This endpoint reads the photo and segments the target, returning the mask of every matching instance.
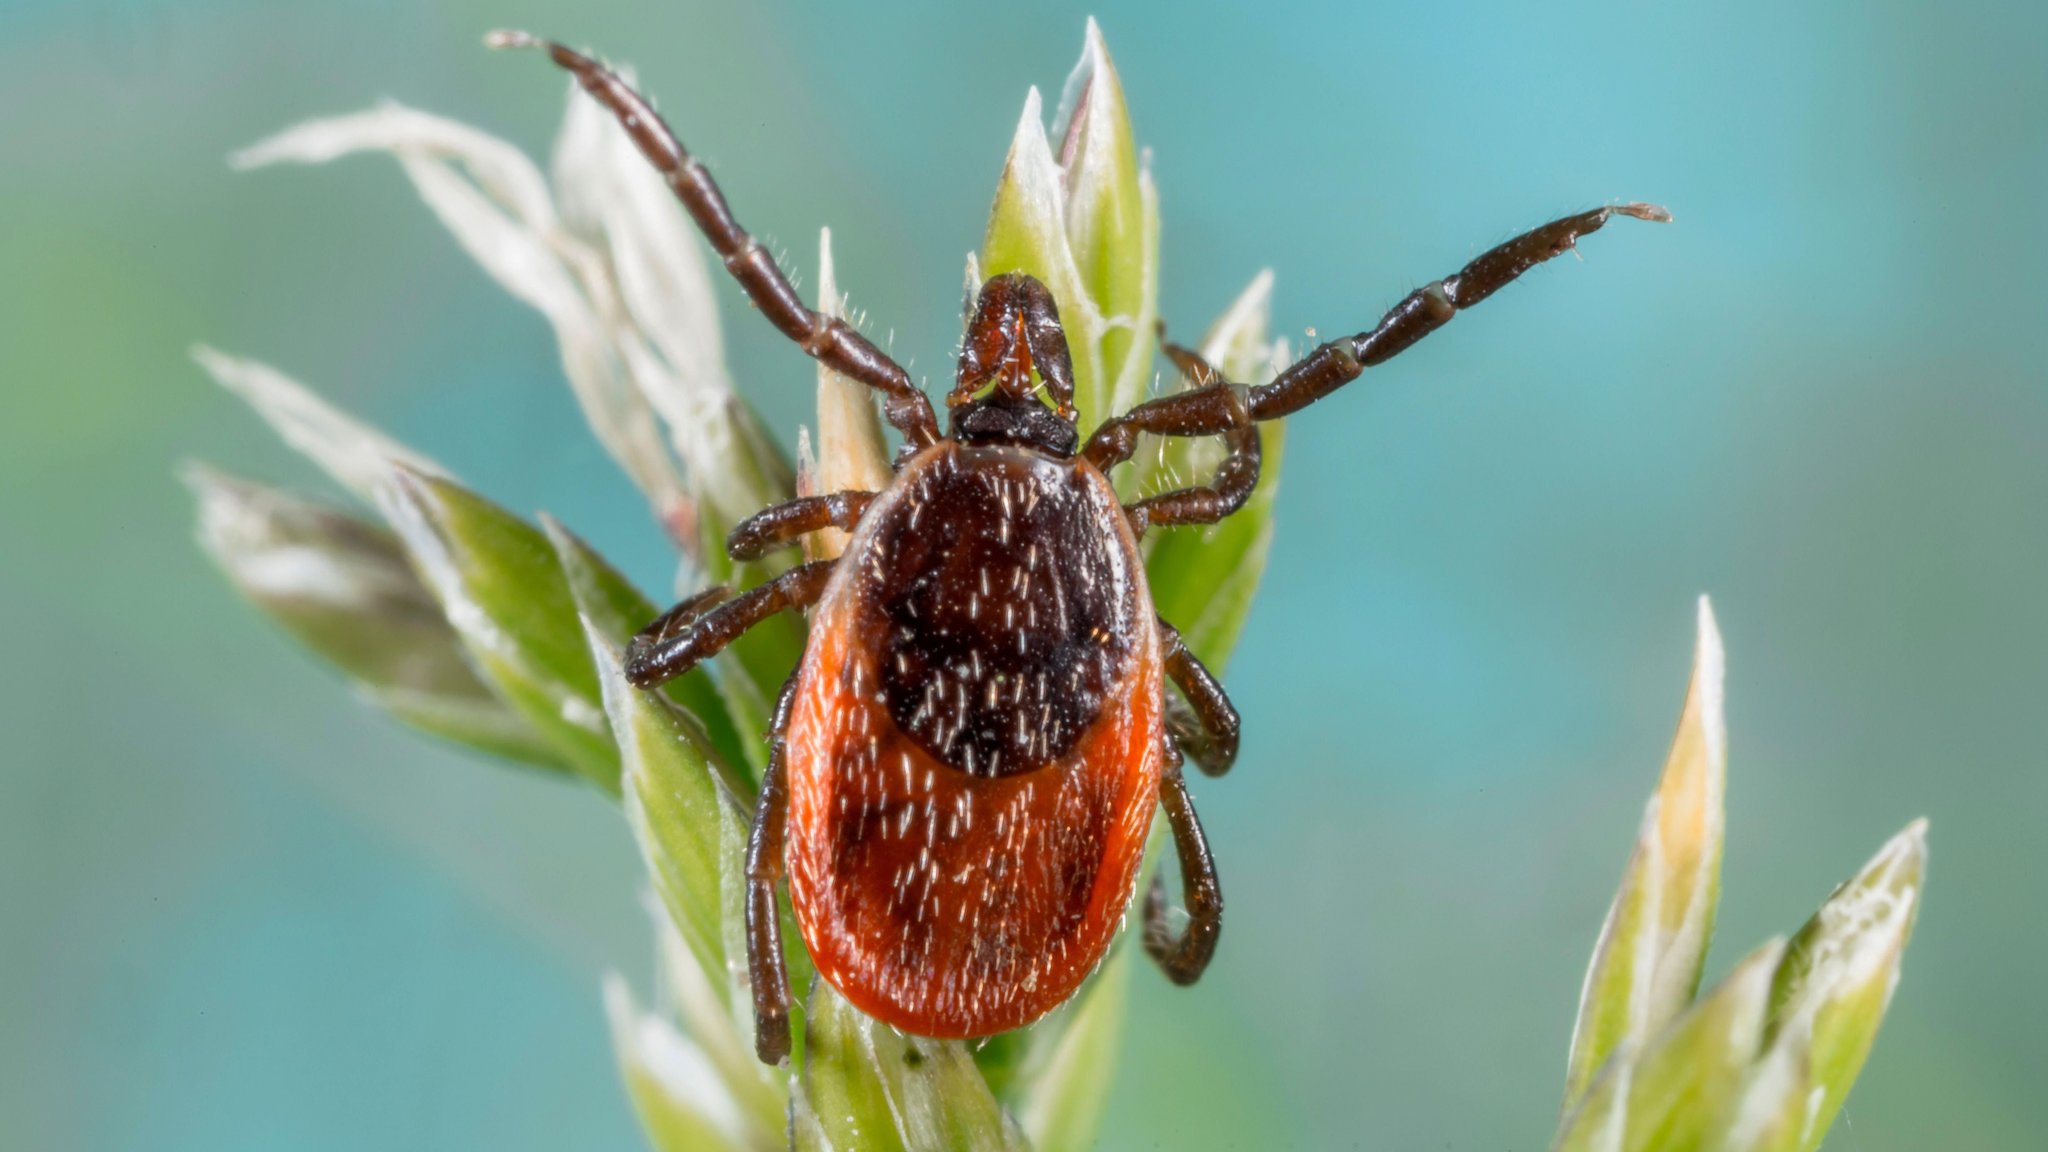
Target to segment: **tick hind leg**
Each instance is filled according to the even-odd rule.
[[[779,1064],[788,1056],[791,1044],[789,1014],[790,994],[782,947],[778,886],[784,878],[784,852],[788,797],[784,745],[798,678],[793,672],[778,696],[770,728],[770,751],[748,843],[746,867],[746,922],[748,965],[756,1022],[755,1046],[758,1058],[769,1066]]]
[[[698,664],[719,652],[748,630],[786,608],[801,608],[812,604],[822,594],[836,561],[816,561],[793,568],[776,578],[733,597],[722,585],[698,594],[669,611],[633,638],[627,647],[625,671],[628,680],[639,687],[651,687],[687,673]]]
[[[806,307],[767,249],[740,226],[708,170],[684,146],[648,101],[608,69],[570,48],[517,31],[498,31],[485,40],[493,48],[535,48],[546,52],[554,63],[573,74],[584,89],[615,116],[637,146],[660,173],[733,276],[763,314],[806,353],[836,371],[882,393],[885,418],[915,446],[924,447],[940,439],[933,406],[899,365],[845,321]]]
[[[1163,620],[1159,622],[1164,670],[1185,698],[1188,708],[1169,707],[1166,724],[1178,750],[1211,777],[1223,775],[1233,765],[1239,749],[1240,717],[1219,682],[1185,644],[1178,630]]]
[[[1220,934],[1223,901],[1214,861],[1184,781],[1177,767],[1170,768],[1161,778],[1160,798],[1173,834],[1183,886],[1183,901],[1190,920],[1177,936],[1170,922],[1162,878],[1155,874],[1145,900],[1142,942],[1146,951],[1174,984],[1189,985],[1198,980],[1210,961]]]

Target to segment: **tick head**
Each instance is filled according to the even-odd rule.
[[[1070,424],[1075,417],[1071,358],[1054,299],[1043,283],[1026,274],[1013,272],[990,278],[982,285],[964,343],[955,388],[947,395],[950,409],[970,403],[982,388],[993,383],[996,394],[1014,400],[1029,400],[1035,395],[1034,372],[1043,384],[1055,414]]]

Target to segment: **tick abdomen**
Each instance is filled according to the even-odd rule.
[[[1101,958],[1128,902],[1156,798],[1162,755],[1158,640],[1134,543],[1109,485],[1092,466],[1015,447],[942,444],[918,456],[868,512],[815,615],[787,743],[791,803],[787,857],[798,920],[820,969],[867,1013],[927,1036],[982,1036],[1028,1022],[1065,998]]]

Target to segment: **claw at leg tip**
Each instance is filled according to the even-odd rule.
[[[1640,202],[1635,202],[1616,206],[1613,211],[1635,218],[1652,222],[1667,223],[1673,220],[1671,213],[1661,206]]]

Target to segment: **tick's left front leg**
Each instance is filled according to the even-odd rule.
[[[776,578],[729,599],[723,586],[703,592],[666,613],[638,635],[627,645],[625,673],[629,681],[642,688],[652,687],[685,674],[705,659],[712,657],[751,628],[786,608],[806,608],[821,596],[837,561],[816,561],[795,567]]]
[[[734,527],[727,539],[728,554],[735,560],[744,561],[756,559],[809,533],[829,528],[851,532],[877,494],[869,491],[846,490],[830,494],[797,498],[770,507],[747,518]]]

